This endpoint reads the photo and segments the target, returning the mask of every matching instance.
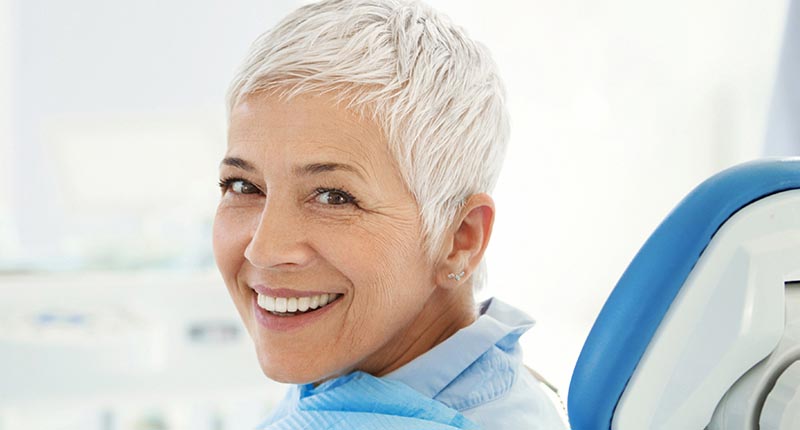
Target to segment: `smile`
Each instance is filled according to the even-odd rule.
[[[257,303],[259,307],[277,316],[293,316],[313,311],[324,307],[330,304],[343,295],[341,294],[332,293],[330,294],[321,294],[312,296],[300,297],[275,297],[267,295],[258,294]]]

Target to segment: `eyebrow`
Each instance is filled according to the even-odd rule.
[[[363,179],[365,179],[360,170],[348,164],[331,162],[329,163],[313,163],[302,166],[295,167],[293,170],[295,175],[302,176],[314,175],[338,170],[354,173]],[[251,164],[245,160],[235,157],[227,157],[222,160],[221,165],[225,165],[239,168],[248,172],[255,172],[256,168]]]
[[[235,167],[250,172],[255,172],[255,167],[248,162],[240,158],[232,157],[227,157],[222,160],[221,165],[225,165]]]
[[[312,175],[340,170],[354,173],[364,180],[364,176],[360,170],[355,167],[348,164],[338,163],[313,163],[297,167],[293,171],[297,176],[304,175]]]

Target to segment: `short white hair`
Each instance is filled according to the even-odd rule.
[[[351,110],[370,115],[382,128],[401,175],[420,208],[425,243],[431,260],[440,249],[445,233],[470,195],[492,190],[498,178],[508,140],[509,128],[504,89],[488,50],[440,13],[417,1],[389,0],[328,0],[301,7],[256,39],[227,92],[228,114],[244,97],[258,92],[276,92],[286,98],[313,92],[331,93]],[[486,278],[483,262],[472,278],[474,288],[479,289]]]

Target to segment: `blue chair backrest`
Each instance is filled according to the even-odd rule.
[[[743,164],[726,170],[705,181],[683,199],[654,232],[634,258],[604,305],[585,343],[572,376],[568,400],[568,414],[573,430],[610,430],[614,410],[628,382],[664,316],[709,242],[720,227],[736,212],[753,202],[779,192],[800,188],[800,158],[760,160]]]

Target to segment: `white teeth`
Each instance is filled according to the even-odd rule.
[[[311,310],[323,307],[337,299],[341,295],[336,293],[326,294],[302,297],[274,297],[258,294],[257,298],[257,302],[260,307],[268,311],[278,313],[302,313]]]
[[[270,296],[258,295],[258,302],[259,306],[269,311],[274,311],[275,309],[275,298]]]

